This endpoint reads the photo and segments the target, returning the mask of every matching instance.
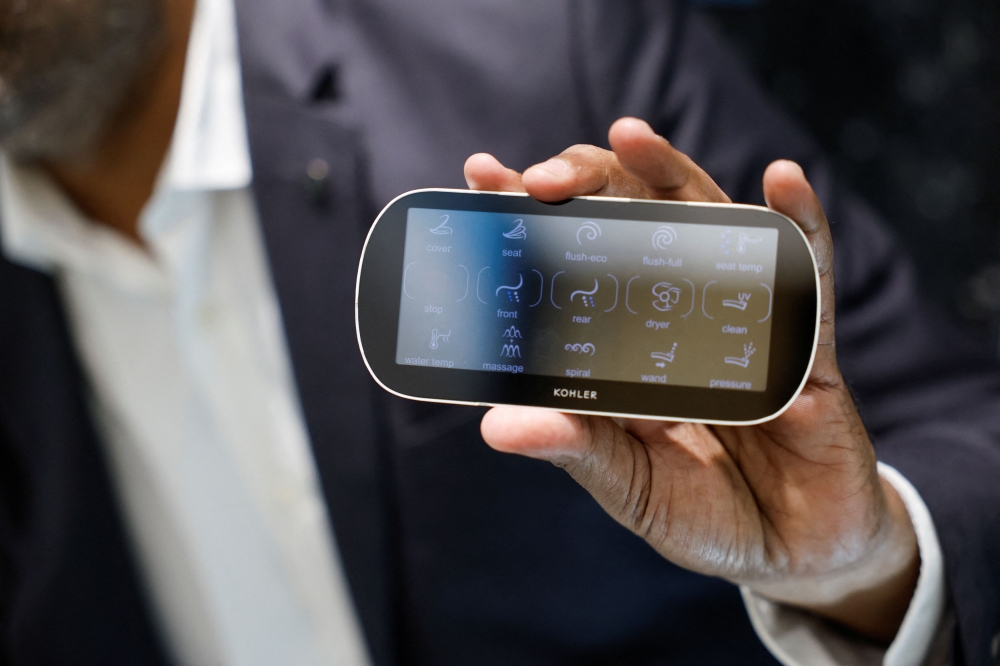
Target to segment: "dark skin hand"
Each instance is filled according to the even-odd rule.
[[[749,428],[569,415],[543,409],[507,406],[494,408],[484,417],[481,428],[485,440],[496,450],[547,460],[561,467],[588,490],[608,513],[677,565],[744,585],[769,598],[809,610],[880,642],[889,643],[898,630],[916,587],[920,560],[915,534],[903,501],[877,472],[875,451],[838,368],[834,332],[833,243],[822,207],[798,164],[781,160],[769,166],[763,178],[768,206],[796,221],[811,243],[821,274],[821,326],[818,352],[804,391],[779,418]],[[729,203],[729,199],[704,171],[639,120],[626,117],[613,124],[609,136],[612,152],[581,144],[519,175],[487,154],[472,155],[464,168],[471,189],[522,192],[549,202],[585,195]]]

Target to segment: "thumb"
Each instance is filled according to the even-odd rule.
[[[764,175],[764,194],[769,208],[792,219],[804,233],[813,250],[820,277],[821,320],[817,352],[811,375],[811,380],[824,381],[835,381],[839,377],[835,349],[835,299],[833,265],[834,253],[829,224],[821,204],[800,166],[793,161],[779,160],[769,165]]]
[[[501,406],[490,409],[481,422],[481,432],[486,442],[496,450],[549,461],[562,468],[590,493],[609,514],[629,529],[640,531],[646,518],[644,509],[651,490],[651,465],[645,447],[610,418],[582,416],[533,407]]]

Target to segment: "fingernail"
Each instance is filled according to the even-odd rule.
[[[799,176],[805,178],[805,175],[801,165],[794,161],[785,159],[777,160],[777,161],[787,168],[794,170]]]
[[[655,132],[650,124],[646,121],[640,118],[634,119],[645,129],[651,133],[655,135]]]
[[[570,169],[570,165],[564,160],[556,158],[553,158],[536,166],[547,171],[558,177],[566,176]]]

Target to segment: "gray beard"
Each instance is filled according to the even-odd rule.
[[[83,156],[95,146],[106,129],[124,108],[129,98],[140,86],[139,76],[149,64],[163,39],[162,0],[0,0],[0,148],[17,161],[58,160]]]

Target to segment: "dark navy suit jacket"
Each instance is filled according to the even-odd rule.
[[[882,457],[914,483],[931,511],[944,549],[951,603],[957,616],[955,663],[993,664],[990,644],[1000,627],[1000,376],[988,353],[963,340],[919,300],[912,270],[889,233],[863,204],[838,188],[816,146],[764,99],[707,27],[667,0],[238,0],[237,9],[256,198],[309,433],[353,596],[377,664],[774,664],[750,628],[735,587],[678,569],[611,520],[563,472],[547,464],[493,453],[478,436],[480,410],[403,402],[377,390],[361,362],[353,327],[354,279],[363,237],[378,208],[399,192],[424,186],[462,186],[462,163],[470,153],[487,150],[518,170],[580,142],[603,144],[608,125],[622,114],[643,117],[704,167],[736,201],[759,202],[762,170],[775,157],[800,160],[828,208],[836,243],[838,356]],[[85,398],[87,389],[53,281],[38,273],[0,259],[0,662],[15,664],[161,664],[171,662],[156,628]],[[328,163],[329,177],[311,181],[305,167],[316,158]]]

